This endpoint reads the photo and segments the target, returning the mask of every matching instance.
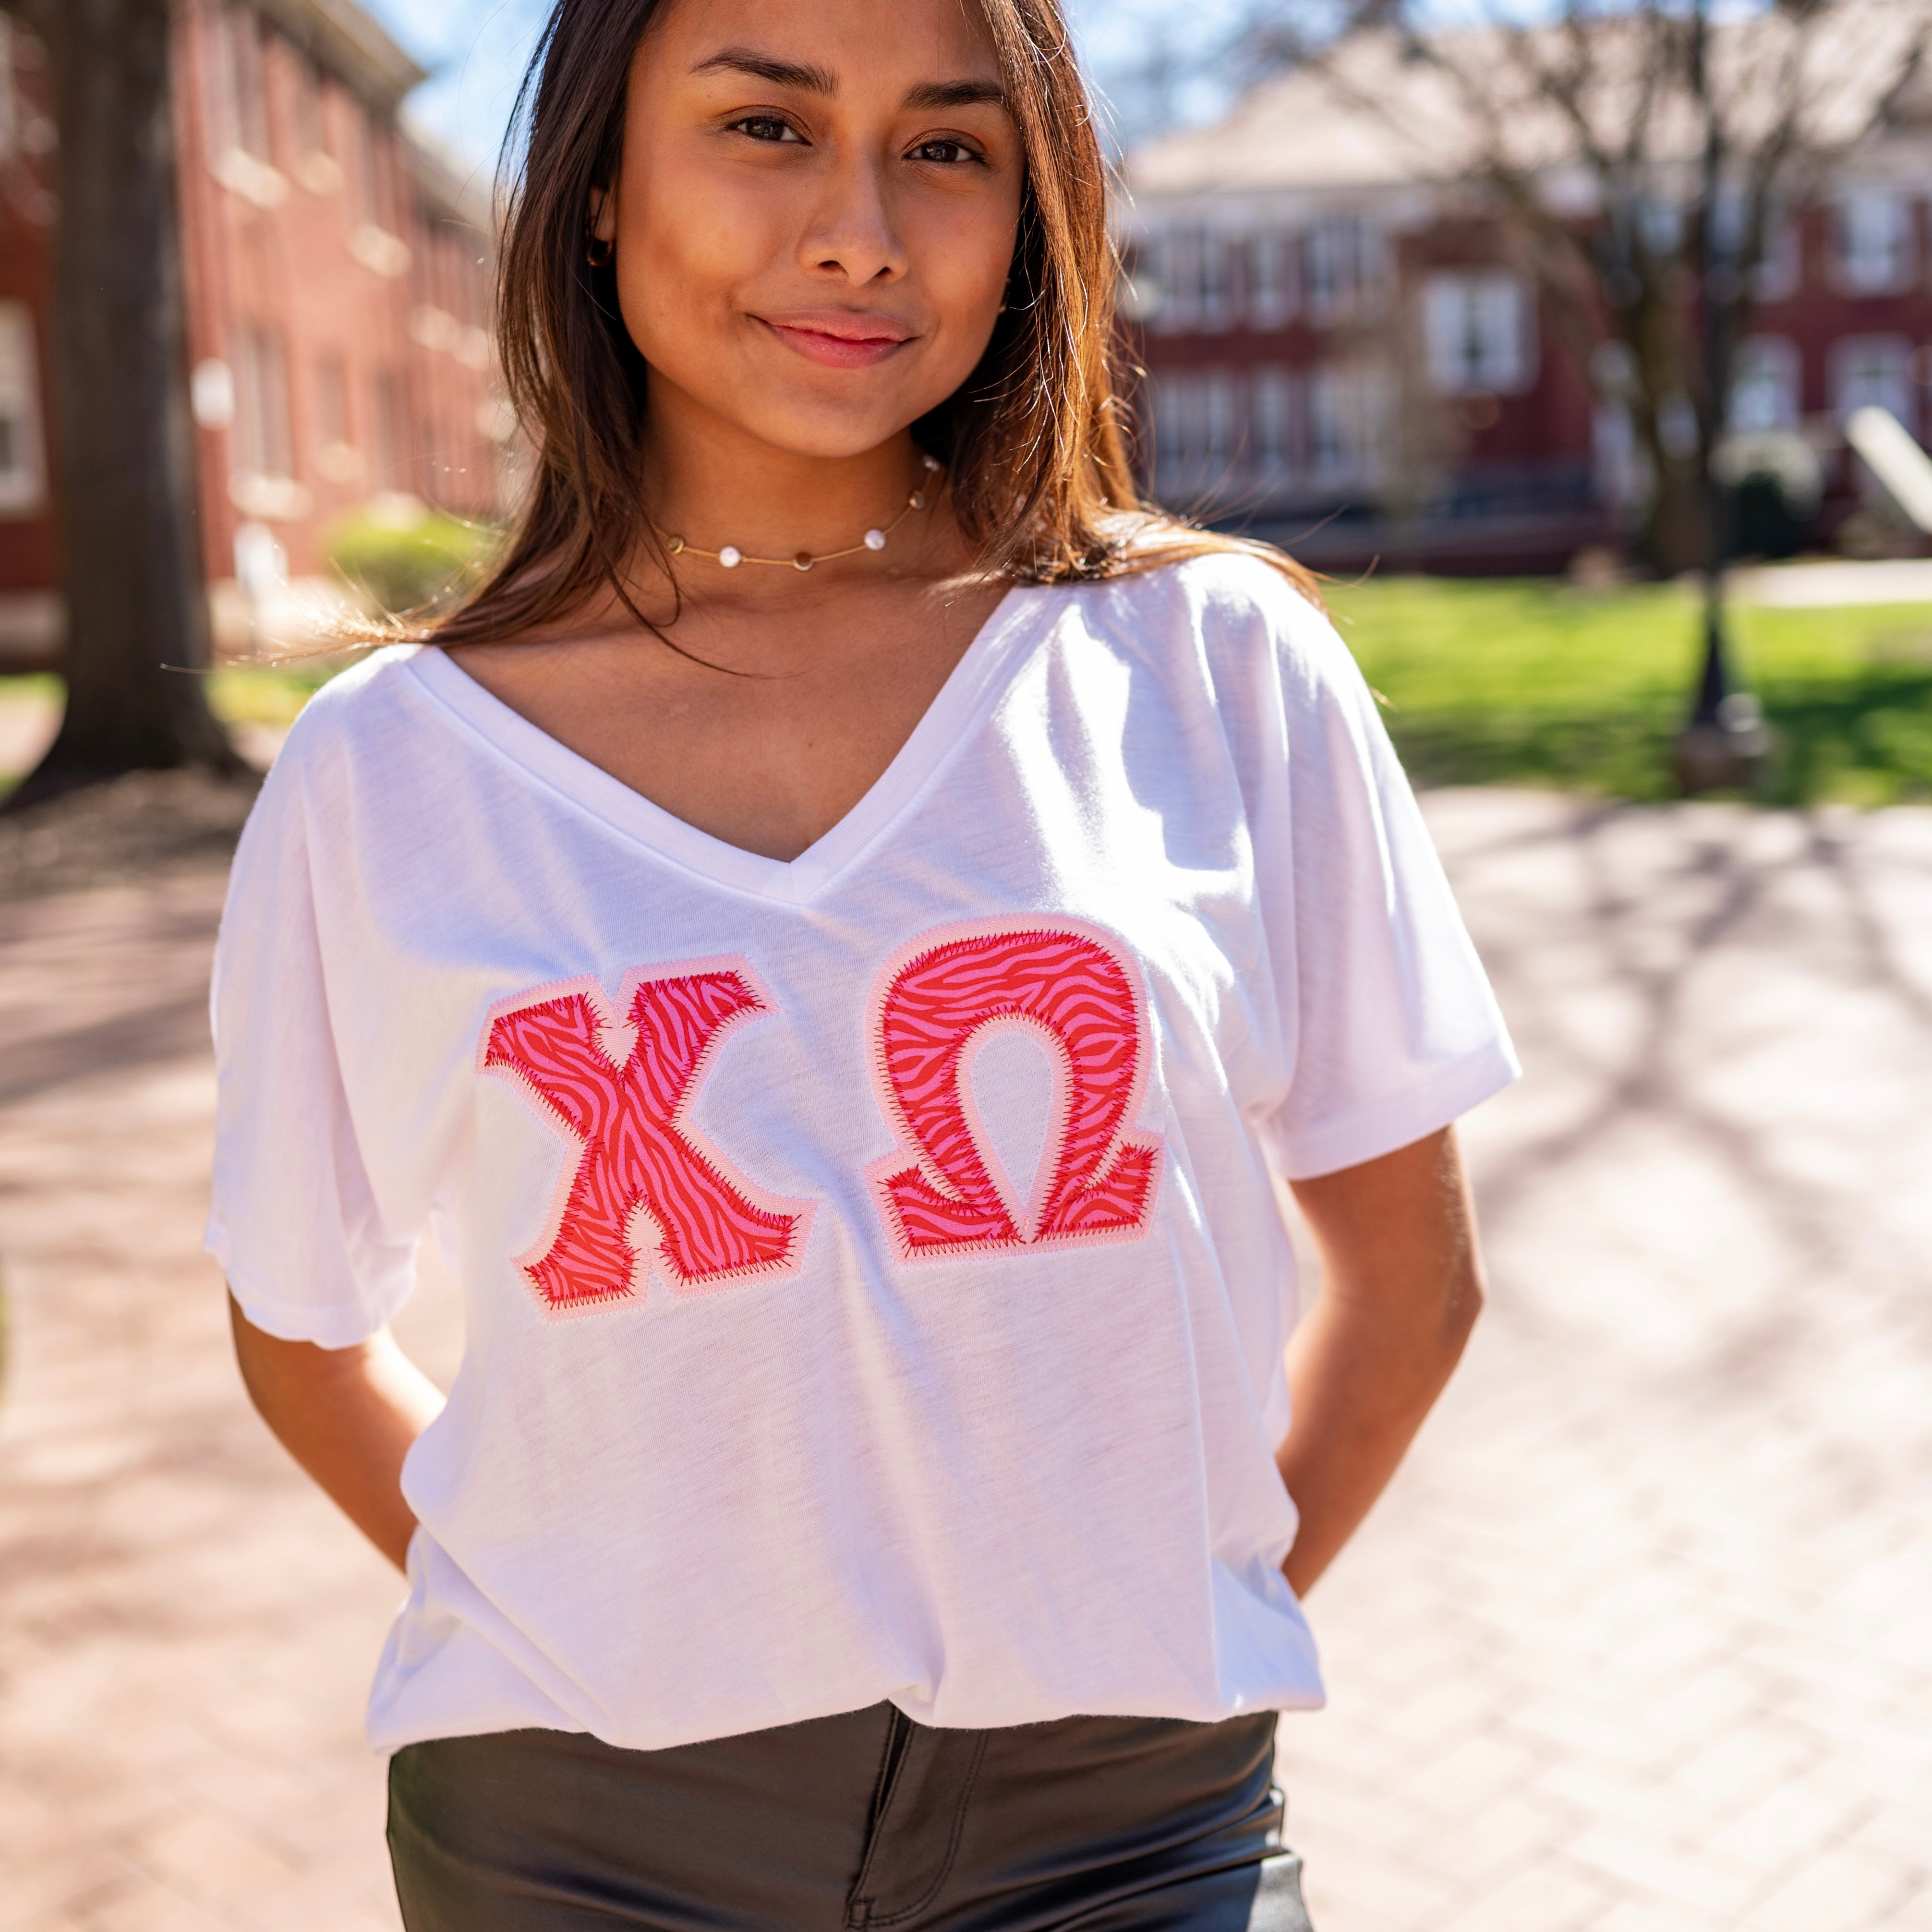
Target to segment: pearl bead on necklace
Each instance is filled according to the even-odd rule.
[[[768,558],[749,555],[736,544],[727,544],[717,550],[705,550],[688,544],[682,536],[672,534],[664,539],[670,555],[694,556],[714,561],[728,570],[744,564],[788,566],[802,572],[809,571],[816,563],[856,554],[861,550],[883,551],[891,534],[911,512],[924,509],[927,501],[924,488],[914,488],[898,513],[886,525],[867,530],[859,542],[842,549],[815,555],[803,550],[788,558]],[[937,472],[941,466],[932,456],[922,453],[920,460],[925,472]]]

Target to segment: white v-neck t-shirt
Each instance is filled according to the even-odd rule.
[[[370,1336],[400,1308],[426,1228],[462,1286],[466,1346],[447,1406],[409,1453],[404,1491],[421,1523],[368,1714],[375,1745],[532,1726],[586,1731],[620,1747],[662,1748],[890,1702],[922,1724],[977,1728],[1087,1713],[1201,1719],[1322,1701],[1312,1640],[1280,1569],[1297,1524],[1274,1460],[1289,1421],[1282,1353],[1294,1309],[1294,1264],[1271,1184],[1359,1163],[1439,1129],[1514,1076],[1510,1042],[1370,694],[1329,623],[1264,564],[1215,556],[1108,583],[1011,591],[884,776],[842,823],[789,864],[736,849],[672,817],[519,717],[434,648],[383,651],[314,698],[269,776],[237,854],[213,989],[220,1099],[210,1244],[250,1321],[272,1334],[339,1348]]]

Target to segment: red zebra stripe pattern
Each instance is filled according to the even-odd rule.
[[[1160,1137],[1122,1131],[1137,1108],[1147,1076],[1144,1033],[1136,982],[1124,960],[1093,930],[991,922],[952,927],[920,941],[886,969],[872,1000],[872,1030],[881,1103],[907,1144],[867,1169],[883,1218],[908,1259],[1046,1243],[1142,1238],[1149,1226],[1161,1149]],[[1048,1036],[1059,1062],[1059,1090],[1033,1207],[1022,1228],[993,1180],[982,1151],[987,1144],[966,1087],[966,1057],[976,1035],[1001,1022],[1033,1025]]]
[[[812,1206],[763,1194],[694,1133],[682,1118],[723,1034],[733,1025],[770,1010],[746,962],[730,959],[689,962],[662,977],[632,974],[620,996],[635,1040],[620,1063],[603,1043],[620,1025],[597,982],[586,980],[521,996],[495,1009],[486,1030],[482,1066],[512,1076],[583,1149],[554,1209],[547,1237],[518,1262],[550,1311],[572,1311],[631,1296],[637,1261],[628,1228],[640,1208],[656,1224],[658,1250],[674,1293],[702,1292],[742,1277],[796,1270]]]

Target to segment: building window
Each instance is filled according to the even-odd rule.
[[[1746,434],[1796,429],[1802,410],[1800,353],[1796,344],[1779,336],[1760,335],[1748,338],[1738,345],[1735,358],[1730,400],[1729,427],[1733,432]]]
[[[1802,242],[1799,223],[1787,215],[1778,215],[1768,222],[1762,257],[1751,278],[1752,293],[1757,301],[1766,302],[1787,300],[1797,293],[1802,280]]]
[[[1294,238],[1284,232],[1268,231],[1251,237],[1247,245],[1248,289],[1248,316],[1252,326],[1263,330],[1280,328],[1294,314],[1297,295]]]
[[[20,128],[20,104],[14,68],[14,27],[10,17],[0,12],[0,160],[10,159],[19,147]]]
[[[292,477],[294,468],[286,361],[280,332],[268,326],[249,324],[239,331],[236,355],[232,358],[236,378],[234,468],[257,477],[281,480]]]
[[[1336,321],[1371,306],[1380,293],[1382,263],[1380,238],[1360,216],[1332,214],[1318,220],[1306,239],[1304,290],[1310,318],[1318,323]]]
[[[1903,196],[1887,189],[1866,188],[1850,190],[1840,199],[1836,212],[1837,258],[1840,281],[1846,290],[1855,294],[1876,295],[1900,292],[1910,285],[1913,274],[1911,206]]]
[[[1239,380],[1232,370],[1184,370],[1152,379],[1154,428],[1154,460],[1157,494],[1198,494],[1226,483],[1234,467],[1242,444]]]
[[[252,6],[232,4],[223,7],[214,17],[214,81],[212,95],[214,148],[237,148],[265,163],[271,160],[270,138],[264,73],[262,25]]]
[[[1507,271],[1439,272],[1427,278],[1424,287],[1423,308],[1427,365],[1432,387],[1441,395],[1464,395],[1476,391],[1515,394],[1527,388],[1534,377],[1534,314],[1531,292],[1522,278]]]
[[[354,110],[353,164],[355,206],[359,219],[365,224],[386,230],[391,229],[380,148],[376,130],[367,111],[358,104]]]
[[[294,98],[296,141],[299,152],[303,155],[328,154],[329,149],[323,106],[323,83],[320,73],[310,61],[302,58],[295,62]]]
[[[1332,488],[1372,484],[1379,476],[1384,386],[1377,372],[1354,368],[1322,367],[1314,370],[1309,379],[1307,396],[1308,464],[1313,482]]]
[[[362,459],[354,445],[350,420],[347,378],[343,359],[338,356],[329,356],[319,361],[314,369],[314,464],[316,472],[325,481],[341,486],[358,482],[362,475]]]
[[[315,370],[316,423],[318,442],[322,445],[350,443],[346,381],[343,362],[339,356],[328,356],[319,362]]]
[[[1278,480],[1292,469],[1294,459],[1294,378],[1288,370],[1277,368],[1258,368],[1252,378],[1252,440],[1256,466],[1264,480]]]
[[[1208,232],[1198,237],[1199,280],[1199,323],[1203,330],[1213,332],[1226,332],[1232,324],[1236,316],[1236,246],[1228,236]]]
[[[17,517],[37,514],[46,505],[46,477],[40,410],[40,374],[32,314],[25,303],[0,301],[0,514]]]
[[[1873,405],[1888,411],[1909,430],[1916,432],[1910,345],[1904,338],[1893,337],[1846,338],[1834,346],[1831,357],[1832,407],[1841,423],[1858,408]]]
[[[1234,461],[1240,442],[1238,404],[1238,382],[1232,372],[1216,370],[1206,372],[1201,379],[1204,401],[1202,453],[1213,480],[1217,481]]]
[[[1200,310],[1201,234],[1195,229],[1183,227],[1166,230],[1150,238],[1148,249],[1156,296],[1150,320],[1154,328],[1163,333],[1184,332],[1197,326]]]
[[[374,452],[376,481],[380,488],[392,490],[407,488],[409,482],[410,447],[408,422],[401,378],[394,371],[383,371],[375,377],[374,386]]]

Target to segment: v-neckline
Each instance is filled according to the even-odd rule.
[[[526,718],[474,679],[440,648],[426,645],[412,653],[407,667],[428,692],[498,756],[564,796],[627,838],[715,883],[766,898],[798,904],[814,897],[850,865],[911,803],[963,736],[1020,644],[1030,635],[1052,596],[1049,586],[1014,586],[1002,596],[885,770],[850,809],[814,843],[790,861],[772,859],[719,838],[667,810]]]

